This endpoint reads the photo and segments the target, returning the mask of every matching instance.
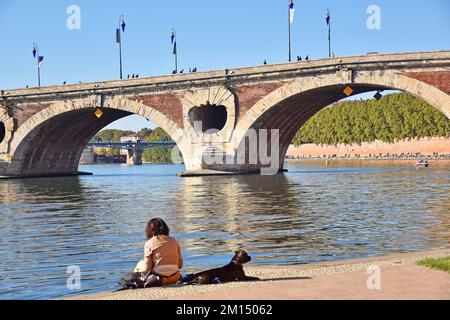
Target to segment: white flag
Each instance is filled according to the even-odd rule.
[[[295,10],[293,1],[291,0],[289,6],[289,22],[292,24],[293,23]]]

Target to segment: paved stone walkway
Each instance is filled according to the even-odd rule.
[[[246,274],[262,277],[263,281],[257,282],[238,282],[216,285],[190,285],[102,293],[75,297],[71,299],[134,300],[162,300],[166,299],[177,300],[264,300],[341,299],[435,299],[450,300],[450,273],[416,265],[416,261],[426,257],[437,257],[450,255],[450,249],[429,251],[333,262],[326,262],[313,265],[266,267],[246,267]],[[368,289],[367,282],[370,276],[367,272],[368,266],[378,266],[380,271],[380,289]]]
[[[367,286],[367,280],[369,276],[365,271],[355,271],[346,273],[315,277],[308,279],[283,280],[246,284],[244,288],[234,288],[218,289],[211,292],[176,296],[171,299],[176,300],[274,300],[286,300],[345,299],[386,299],[390,300],[401,299],[450,299],[450,274],[420,266],[410,265],[399,267],[380,268],[381,280],[381,288],[369,290]]]

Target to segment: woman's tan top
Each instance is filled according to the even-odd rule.
[[[159,235],[161,236],[154,236],[145,243],[144,254],[144,266],[146,266],[146,271],[152,271],[163,276],[170,276],[174,274],[183,267],[183,260],[180,247],[176,239],[169,236]]]

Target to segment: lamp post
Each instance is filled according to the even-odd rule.
[[[177,47],[177,43],[176,32],[174,28],[172,28],[171,38],[171,42],[173,46],[173,53],[175,61],[175,73],[179,72],[178,71]]]
[[[288,59],[290,63],[291,61],[291,24],[293,23],[295,10],[294,4],[293,0],[289,0],[288,9]]]
[[[35,43],[33,43],[33,57],[36,58],[37,62],[38,80],[38,84],[39,88],[41,86],[40,73],[40,68],[42,64],[44,57],[39,55],[39,49],[37,44]]]
[[[125,30],[126,23],[125,23],[123,14],[121,15],[119,19],[119,28],[116,29],[116,41],[119,45],[119,49],[120,69],[120,79],[123,79],[122,64],[122,34]]]

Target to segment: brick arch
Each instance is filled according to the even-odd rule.
[[[298,130],[306,121],[323,108],[346,97],[342,91],[348,83],[341,77],[335,74],[321,76],[296,79],[269,94],[251,107],[239,121],[233,134],[233,150],[236,150],[250,129],[280,129],[280,162],[281,166],[290,143]],[[383,89],[389,89],[400,90],[411,94],[425,101],[443,113],[450,120],[450,96],[441,90],[426,83],[394,72],[380,71],[367,71],[365,72],[357,72],[353,77],[353,82],[348,84],[354,89],[354,94]]]
[[[14,128],[14,120],[9,114],[8,110],[4,108],[0,108],[0,124],[1,128],[0,129],[3,132],[0,132],[0,153],[7,153],[8,149],[9,142],[11,139],[13,134]]]
[[[32,116],[17,129],[10,143],[10,154],[12,158],[10,169],[11,174],[19,172],[22,176],[63,175],[78,173],[78,163],[85,145],[89,142],[96,133],[109,124],[121,118],[134,114],[140,115],[159,126],[176,142],[183,155],[185,145],[183,131],[175,123],[162,113],[138,101],[134,101],[122,96],[108,98],[102,103],[100,96],[91,96],[86,98],[58,102],[54,103]],[[99,119],[95,117],[94,113],[96,106],[100,106],[105,114]]]

